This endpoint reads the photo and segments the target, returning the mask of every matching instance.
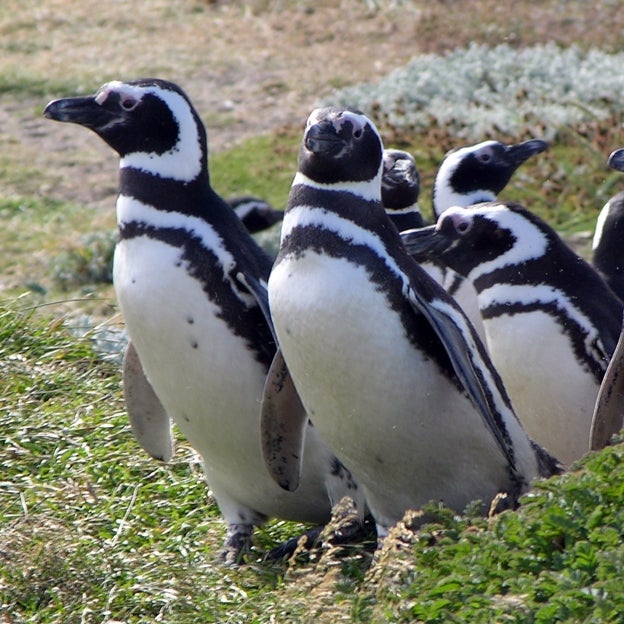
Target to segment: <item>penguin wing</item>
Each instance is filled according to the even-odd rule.
[[[295,491],[299,484],[304,439],[307,416],[281,352],[270,314],[266,285],[253,276],[240,272],[236,278],[254,295],[271,331],[277,349],[266,377],[261,409],[261,443],[264,460],[273,479],[286,491]]]
[[[624,423],[624,331],[622,331],[606,371],[599,390],[594,410],[590,431],[590,450],[599,450],[607,445],[612,435],[620,431]]]
[[[170,460],[174,450],[170,419],[154,390],[145,375],[139,358],[133,344],[129,341],[123,359],[123,390],[126,407],[134,437],[143,449],[154,458],[165,462]]]
[[[278,342],[269,308],[268,293],[266,283],[262,282],[254,276],[248,273],[244,273],[241,271],[236,276],[237,280],[254,296],[259,307],[262,312],[269,327],[276,346],[278,345]]]
[[[484,376],[476,370],[488,365],[483,359],[475,341],[475,332],[466,317],[451,303],[435,296],[427,298],[418,290],[410,286],[407,291],[407,298],[415,311],[425,316],[440,339],[449,357],[454,369],[469,397],[496,441],[511,467],[516,468],[512,452],[494,415],[497,410],[490,391],[484,387]]]
[[[285,490],[292,491],[298,489],[307,416],[291,377],[280,349],[278,348],[266,378],[261,413],[261,438],[263,457],[273,479]]]

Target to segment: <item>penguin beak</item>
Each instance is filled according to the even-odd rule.
[[[548,147],[548,143],[539,139],[533,139],[509,146],[506,150],[506,156],[511,164],[517,168],[532,156],[545,151]]]
[[[93,129],[101,128],[108,124],[112,121],[112,116],[110,112],[104,110],[96,101],[94,96],[86,97],[74,97],[55,100],[49,103],[45,108],[43,113],[44,117],[61,122],[73,123]]]
[[[415,183],[413,175],[413,168],[407,160],[402,159],[394,162],[393,166],[389,169],[384,171],[382,181],[383,186],[391,186],[402,185],[407,182],[411,184]]]
[[[624,148],[620,148],[612,152],[608,160],[608,165],[612,168],[620,171],[624,171]]]
[[[426,227],[414,229],[406,230],[400,233],[404,245],[408,253],[417,261],[423,261],[431,257],[435,257],[441,254],[451,246],[454,239],[447,234],[436,225],[432,225]]]
[[[305,133],[304,142],[306,149],[313,153],[319,154],[338,155],[346,146],[344,139],[338,135],[334,126],[331,121],[323,120],[310,126]]]

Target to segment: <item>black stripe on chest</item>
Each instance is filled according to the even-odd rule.
[[[553,295],[561,294],[567,298],[568,304],[585,317],[595,327],[598,337],[587,346],[588,331],[572,317],[567,307],[554,301],[535,300],[493,303],[481,310],[484,320],[506,315],[525,313],[539,310],[551,316],[569,339],[577,359],[600,381],[619,336],[622,304],[605,286],[601,279],[586,262],[565,248],[560,249],[551,242],[547,253],[539,259],[527,262],[520,266],[507,266],[479,277],[474,283],[479,292],[493,286],[543,286],[554,289]],[[596,358],[596,353],[605,353],[603,358]]]
[[[389,269],[383,258],[367,245],[349,242],[337,233],[316,225],[307,225],[294,227],[283,242],[277,262],[284,257],[301,257],[309,251],[322,255],[346,260],[357,266],[365,268],[372,287],[378,292],[383,293],[390,309],[398,315],[405,332],[406,337],[414,348],[422,353],[426,359],[434,362],[440,372],[463,393],[464,389],[454,370],[447,353],[435,332],[425,317],[414,310],[405,298],[403,280]],[[378,323],[384,323],[383,319],[378,319]]]
[[[556,301],[549,302],[535,301],[534,302],[494,303],[480,311],[485,321],[506,315],[524,314],[536,311],[542,312],[552,317],[560,328],[562,333],[567,336],[576,358],[595,378],[598,383],[602,381],[608,362],[608,356],[605,352],[603,343],[597,338],[591,341],[589,350],[586,341],[588,332],[570,316],[565,308],[558,305]],[[605,353],[604,358],[596,358],[595,353]]]
[[[249,296],[247,290],[237,281],[236,276],[242,269],[237,262],[226,276],[223,267],[215,253],[204,245],[201,238],[182,228],[158,228],[141,222],[131,222],[119,227],[121,241],[141,237],[148,237],[180,250],[178,264],[181,268],[184,264],[189,276],[196,280],[208,299],[214,303],[219,309],[217,316],[225,322],[232,333],[243,338],[256,359],[268,368],[275,353],[275,345],[270,330],[258,305],[246,306],[233,289],[238,288],[239,292]]]

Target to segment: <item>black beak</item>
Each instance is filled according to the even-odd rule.
[[[414,167],[406,160],[398,160],[391,169],[383,172],[382,183],[385,185],[402,185],[406,183],[413,184],[418,182],[418,180],[414,178]]]
[[[548,143],[539,139],[533,139],[509,146],[506,151],[506,155],[512,165],[518,167],[532,156],[545,151],[548,147]]]
[[[612,152],[608,159],[608,165],[612,168],[620,171],[624,171],[624,148],[620,148]]]
[[[345,146],[345,141],[337,133],[334,126],[330,121],[325,120],[311,125],[307,130],[304,139],[304,146],[312,153],[338,154]]]
[[[111,114],[103,109],[95,100],[94,96],[78,97],[66,98],[55,100],[49,103],[44,110],[43,114],[46,118],[62,122],[66,122],[73,123],[94,129],[102,127],[111,122],[112,118]]]
[[[436,257],[447,249],[452,244],[453,240],[435,225],[425,227],[401,232],[401,237],[404,245],[409,254],[417,260],[422,261],[432,257]]]

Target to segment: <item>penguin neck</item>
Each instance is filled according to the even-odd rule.
[[[361,193],[352,193],[349,189],[325,188],[315,185],[303,184],[293,184],[285,212],[282,238],[287,230],[298,225],[301,219],[307,220],[306,213],[320,211],[325,214],[329,213],[334,215],[335,228],[342,222],[342,228],[350,229],[353,225],[363,230],[368,230],[387,245],[389,237],[401,243],[398,232],[391,222],[382,206],[379,190],[368,199],[364,199]]]
[[[436,179],[433,190],[432,199],[433,212],[436,219],[447,209],[453,206],[467,207],[478,203],[496,201],[496,194],[488,190],[482,189],[477,189],[469,192],[461,193],[454,191],[450,185]]]
[[[544,246],[541,241],[539,245],[516,245],[514,249],[522,248],[523,256],[513,261],[514,250],[503,255],[509,257],[508,261],[504,262],[502,257],[499,265],[494,259],[491,263],[485,263],[477,264],[466,276],[473,284],[478,294],[498,284],[518,285],[536,283],[549,283],[553,277],[560,273],[565,263],[561,249],[553,248],[552,241],[547,241]],[[485,269],[486,264],[490,264],[489,269]],[[548,262],[543,261],[548,255]]]
[[[558,291],[574,302],[575,306],[588,313],[591,309],[602,308],[606,316],[612,315],[619,322],[622,304],[616,297],[607,291],[602,294],[599,301],[587,296],[587,291],[595,286],[599,278],[591,266],[582,258],[573,252],[563,241],[549,236],[543,253],[518,264],[508,264],[494,269],[475,278],[474,271],[468,276],[480,297],[487,289],[491,293],[500,286],[509,296],[508,286],[546,287],[551,291]]]
[[[386,212],[399,232],[409,229],[417,228],[421,228],[425,226],[424,220],[418,206],[418,203],[415,203],[407,208],[386,210]]]
[[[119,196],[128,197],[160,210],[170,212],[175,211],[183,214],[205,218],[208,206],[216,202],[217,195],[210,186],[207,169],[203,169],[194,179],[184,182],[154,174],[134,167],[121,167],[119,177]]]

